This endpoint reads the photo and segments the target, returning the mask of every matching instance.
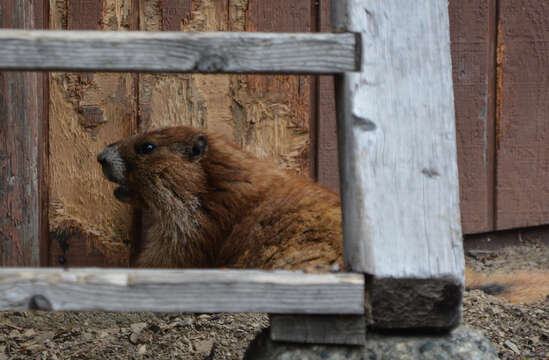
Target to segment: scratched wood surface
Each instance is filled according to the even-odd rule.
[[[38,73],[14,73],[0,72],[0,266],[35,266],[47,264],[47,259],[39,255],[47,253],[47,241],[41,242],[47,232],[47,221],[45,207],[47,203],[45,187],[47,176],[47,159],[46,155],[47,143],[47,114],[44,110],[45,102],[47,75]],[[41,2],[30,2],[22,0],[1,0],[0,5],[0,28],[43,29],[47,22],[45,3]]]
[[[122,266],[128,263],[128,247],[132,226],[132,214],[129,207],[116,201],[112,195],[113,185],[105,181],[96,160],[97,152],[108,144],[135,131],[136,119],[135,76],[131,74],[115,73],[68,73],[53,72],[50,77],[50,89],[49,108],[51,121],[49,125],[50,163],[49,219],[50,223],[50,265],[87,266],[105,265]],[[133,30],[132,0],[82,1],[52,0],[50,8],[50,28],[75,30]]]
[[[495,132],[495,59],[496,9],[495,0],[450,0],[449,5],[456,119],[462,224],[464,233],[475,233],[494,231]]]
[[[548,144],[549,132],[549,7],[546,0],[499,0],[499,10],[498,67],[498,114],[496,142],[497,150],[497,160],[496,225],[497,229],[504,229],[545,224],[549,222],[549,158]]]

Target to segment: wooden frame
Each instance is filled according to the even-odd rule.
[[[16,269],[0,269],[1,310],[27,308],[78,310],[237,311],[265,311],[273,313],[335,314],[364,314],[364,306],[371,307],[374,327],[448,329],[459,323],[464,277],[464,269],[459,212],[459,193],[456,154],[456,141],[449,42],[448,3],[444,0],[423,0],[415,2],[400,0],[333,0],[333,27],[342,34],[155,33],[125,32],[121,33],[0,30],[0,70],[134,71],[304,73],[323,73],[340,74],[337,83],[337,99],[344,226],[345,260],[352,270],[369,276],[365,288],[363,274],[308,274],[244,271],[160,271]],[[328,337],[311,333],[301,341],[320,341]],[[343,336],[333,342],[357,342],[355,331],[349,340]],[[309,324],[322,323],[323,319],[308,319]],[[95,295],[106,296],[110,300],[101,302]],[[288,327],[288,321],[277,320],[281,327]],[[262,51],[252,57],[247,51]]]
[[[194,312],[249,312],[327,314],[349,314],[360,315],[364,313],[364,277],[359,274],[308,274],[287,271],[189,270],[150,270],[102,269],[96,268],[67,270],[51,268],[8,268],[0,270],[0,310],[23,310],[28,309],[86,311],[121,311]]]
[[[106,31],[47,31],[1,30],[0,35],[0,68],[6,70],[84,71],[153,72],[245,73],[294,73],[307,74],[342,73],[346,71],[355,71],[359,69],[359,57],[356,51],[356,36],[352,34],[305,34],[215,32],[211,33],[165,32],[146,32],[136,31],[128,32]]]
[[[361,73],[345,73],[337,79],[336,85],[340,160],[342,186],[344,249],[345,258],[353,270],[371,275],[367,290],[372,308],[373,326],[380,328],[451,328],[459,324],[464,283],[464,262],[460,215],[455,122],[448,8],[447,0],[332,0],[334,30],[360,33],[363,52]]]

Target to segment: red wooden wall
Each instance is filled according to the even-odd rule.
[[[463,232],[468,234],[545,224],[549,223],[549,3],[542,0],[450,0],[450,12],[453,70],[457,124]],[[50,242],[48,232],[48,83],[48,74],[0,72],[0,265],[56,265],[56,259],[63,253],[58,244]],[[302,165],[312,178],[334,189],[338,189],[337,147],[332,76],[300,79],[300,90],[308,99],[300,111],[308,112],[310,137],[310,150]],[[255,0],[240,0],[249,15],[244,31],[330,31],[330,0],[312,0],[264,2]],[[51,28],[47,1],[0,0],[0,28]],[[71,0],[65,27],[69,29],[100,29],[101,1]],[[188,21],[187,16],[199,0],[172,1],[166,0],[162,3],[161,29],[177,30]],[[84,241],[76,235],[66,234],[74,237],[70,255],[85,265],[103,264],[104,260],[99,252],[89,253]],[[281,84],[253,76],[246,79],[252,91],[270,91]],[[141,1],[134,0],[129,18],[130,28],[136,29],[146,15],[140,7]],[[145,101],[139,108],[133,128],[139,128],[139,121],[148,121],[149,104]]]

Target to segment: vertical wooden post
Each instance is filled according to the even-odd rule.
[[[47,179],[48,175],[47,164],[47,74],[32,72],[0,72],[0,266],[32,266],[47,265]],[[43,1],[30,2],[25,0],[0,0],[0,28],[43,29],[47,24],[47,2]]]
[[[455,123],[447,0],[333,0],[333,25],[335,30],[360,33],[362,46],[362,69],[360,73],[347,73],[337,79],[337,103],[344,232],[345,258],[351,269],[372,275],[367,290],[375,328],[452,328],[459,323],[462,298],[464,265],[460,218]]]

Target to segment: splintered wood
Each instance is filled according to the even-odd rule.
[[[131,214],[129,207],[118,202],[112,195],[114,186],[105,180],[96,159],[97,153],[106,145],[133,133],[136,126],[135,76],[130,74],[104,73],[50,73],[50,115],[49,130],[50,152],[50,207],[49,211],[51,251],[50,264],[55,265],[127,265],[128,255],[126,243],[130,240]],[[110,30],[130,30],[131,0],[124,1],[86,2],[69,2],[55,1],[50,8],[53,29],[81,30],[85,29]]]

